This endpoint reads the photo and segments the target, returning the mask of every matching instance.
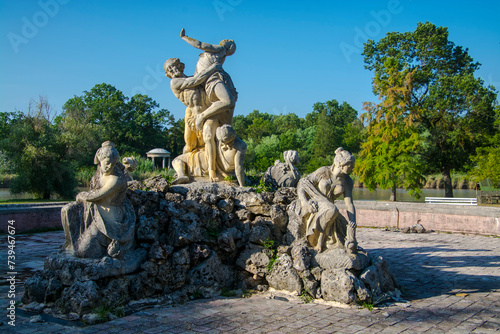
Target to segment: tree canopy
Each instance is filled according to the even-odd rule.
[[[66,102],[60,115],[53,119],[51,107],[45,97],[31,104],[26,112],[0,113],[0,160],[2,173],[12,170],[18,175],[13,181],[10,191],[14,193],[31,193],[38,197],[48,199],[53,193],[65,198],[72,198],[76,189],[75,171],[93,166],[93,156],[103,141],[113,141],[122,155],[131,154],[144,156],[146,152],[154,148],[169,148],[173,156],[181,154],[183,145],[182,120],[176,122],[173,116],[165,109],[159,109],[159,105],[148,96],[138,94],[129,98],[113,86],[106,84],[97,84],[90,91],[86,91],[80,96],[75,96]]]
[[[403,82],[391,82],[391,71],[398,71],[403,77],[412,72],[411,82],[405,107],[405,113],[401,115],[403,121],[417,129],[422,143],[418,151],[425,164],[427,173],[441,172],[445,182],[445,196],[452,197],[451,170],[463,170],[469,161],[469,156],[475,152],[476,148],[484,144],[485,139],[493,134],[494,106],[496,95],[492,87],[486,87],[481,79],[473,77],[480,64],[473,61],[467,50],[448,40],[448,31],[446,27],[437,27],[430,23],[419,23],[415,31],[402,33],[392,32],[377,42],[370,40],[366,42],[363,54],[365,58],[366,68],[374,72],[374,90],[376,94],[395,88],[402,88]]]
[[[174,117],[165,109],[158,109],[159,105],[148,96],[138,94],[130,98],[126,97],[122,92],[108,84],[97,84],[90,91],[86,91],[80,96],[75,96],[67,101],[63,107],[63,113],[55,120],[62,132],[62,139],[71,150],[72,157],[81,164],[92,165],[93,155],[102,142],[110,140],[117,144],[120,153],[135,153],[141,155],[154,148],[161,148],[166,147],[167,138],[170,134],[168,129],[176,125]],[[174,155],[180,154],[180,151],[170,152]]]
[[[357,112],[346,102],[340,103],[334,100],[313,104],[313,110],[303,118],[299,118],[296,114],[273,115],[256,110],[245,116],[238,115],[233,118],[233,126],[238,136],[247,143],[247,151],[245,157],[245,166],[246,170],[263,171],[274,164],[275,160],[282,159],[283,152],[287,150],[296,150],[300,156],[299,170],[304,173],[309,173],[322,166],[333,164],[334,151],[340,146],[354,149],[353,153],[358,152],[364,129],[363,125],[357,118]],[[346,129],[353,130],[347,134]]]
[[[472,160],[475,164],[470,172],[471,175],[478,181],[486,179],[490,179],[496,188],[500,188],[500,106],[497,105],[495,109],[496,113],[496,120],[495,122],[496,132],[493,136],[486,138],[486,145],[476,149],[476,154],[471,157]]]
[[[362,182],[371,190],[376,188],[391,189],[391,200],[396,201],[396,189],[402,187],[408,190],[410,194],[419,197],[420,188],[425,184],[424,167],[419,152],[421,148],[421,139],[409,108],[411,100],[410,95],[413,83],[414,71],[404,74],[396,69],[394,59],[387,59],[386,64],[389,76],[382,81],[374,80],[374,86],[382,101],[378,104],[366,103],[364,108],[366,112],[361,117],[368,123],[367,132],[367,139],[361,145],[362,149],[354,171],[360,176]]]
[[[18,113],[12,120],[3,126],[9,126],[7,134],[3,136],[0,145],[1,149],[14,166],[17,176],[13,181],[10,189],[11,193],[19,193],[28,192],[33,194],[35,198],[49,199],[52,194],[56,193],[65,198],[73,197],[77,185],[65,145],[60,140],[60,130],[50,122],[49,114],[51,107],[45,98],[41,98],[37,101],[32,101],[26,114]]]

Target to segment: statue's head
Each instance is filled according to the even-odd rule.
[[[340,147],[335,150],[334,166],[343,169],[343,171],[347,174],[351,172],[354,167],[355,159],[355,157],[349,152],[345,150],[341,147]]]
[[[170,58],[164,63],[164,67],[165,75],[170,79],[184,76],[184,71],[185,65],[177,58]]]
[[[290,151],[286,151],[283,153],[285,161],[294,165],[298,164],[300,160],[299,157],[298,152],[293,150],[288,150]]]
[[[134,158],[136,157],[125,157],[122,159],[122,163],[125,167],[127,171],[132,172],[136,169],[138,165],[138,161]]]
[[[231,145],[234,140],[236,136],[236,134],[234,130],[230,125],[226,124],[224,124],[216,129],[216,136],[217,140],[224,144],[229,145]]]
[[[221,41],[220,44],[222,46],[226,49],[226,55],[229,56],[235,53],[236,49],[236,45],[234,41],[229,39],[225,39]]]
[[[101,172],[106,175],[111,174],[115,166],[119,161],[119,153],[115,148],[115,144],[110,141],[106,141],[101,144],[101,146],[96,153],[94,160],[94,164],[99,164],[101,168]]]

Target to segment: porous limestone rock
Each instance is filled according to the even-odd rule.
[[[379,256],[372,259],[372,265],[369,266],[361,273],[360,278],[366,287],[369,288],[374,295],[380,295],[387,292],[395,290],[397,285],[393,276],[391,273],[387,263],[382,257]]]
[[[321,290],[323,299],[327,301],[333,301],[348,304],[354,303],[357,299],[356,286],[360,286],[359,279],[354,274],[347,270],[343,269],[327,269],[322,272],[321,279]]]
[[[295,294],[300,295],[303,286],[302,281],[297,271],[293,267],[293,261],[291,257],[287,254],[283,254],[275,261],[272,268],[267,275],[266,279],[269,284],[269,286],[277,290],[284,290]]]
[[[256,289],[263,292],[269,287],[298,294],[305,291],[314,297],[346,303],[375,300],[377,295],[396,288],[386,262],[378,258],[371,260],[367,253],[359,247],[355,254],[347,252],[344,248],[326,250],[318,254],[308,243],[303,228],[291,208],[296,197],[294,188],[283,188],[276,192],[257,194],[250,188],[235,187],[221,183],[197,183],[173,186],[164,193],[158,191],[128,190],[127,195],[136,213],[135,249],[127,255],[130,268],[123,267],[122,261],[107,256],[101,259],[83,259],[70,256],[64,251],[51,255],[46,259],[45,268],[26,281],[23,303],[55,304],[61,308],[61,312],[83,315],[102,305],[127,306],[138,305],[138,300],[183,301],[196,293],[206,297],[217,295],[222,288]]]
[[[309,247],[307,247],[305,243],[298,244],[294,245],[291,250],[291,254],[293,261],[293,266],[297,271],[302,272],[310,268],[312,256]]]

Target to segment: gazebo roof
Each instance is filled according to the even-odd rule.
[[[170,156],[170,152],[164,149],[160,148],[155,148],[146,153],[149,156],[163,156],[165,157]]]

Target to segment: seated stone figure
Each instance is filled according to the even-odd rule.
[[[216,154],[217,172],[226,177],[234,173],[240,186],[245,186],[245,176],[243,166],[243,162],[247,147],[245,143],[237,137],[233,128],[229,124],[225,124],[217,128],[216,133]],[[183,154],[177,157],[172,161],[172,165],[177,174],[177,178],[174,180],[173,184],[189,183],[190,177],[206,175],[206,172],[209,167],[205,149],[196,151]]]
[[[108,256],[114,258],[120,258],[129,250],[133,249],[135,233],[135,213],[130,201],[126,198],[127,184],[127,178],[124,172],[124,167],[119,161],[119,155],[112,142],[106,141],[97,152],[93,163],[98,164],[96,173],[92,178],[89,192],[82,192],[77,195],[77,201],[67,205],[61,210],[62,222],[66,238],[64,247],[67,252],[81,258],[92,258],[96,259]]]
[[[286,187],[296,187],[297,184],[300,178],[300,172],[294,166],[299,163],[299,157],[297,151],[290,150],[283,153],[285,163],[277,160],[273,166],[269,167],[264,175],[264,179],[267,185],[271,186],[275,191],[279,188]]]
[[[305,226],[306,236],[310,245],[320,252],[328,248],[344,248],[351,252],[355,252],[357,248],[357,243],[355,235],[356,223],[355,210],[352,197],[353,182],[349,175],[354,166],[354,156],[339,147],[335,152],[334,165],[320,168],[299,181],[297,188],[298,202],[294,211],[302,218],[302,222]],[[343,194],[347,210],[348,220],[339,215],[339,211],[333,201]]]

